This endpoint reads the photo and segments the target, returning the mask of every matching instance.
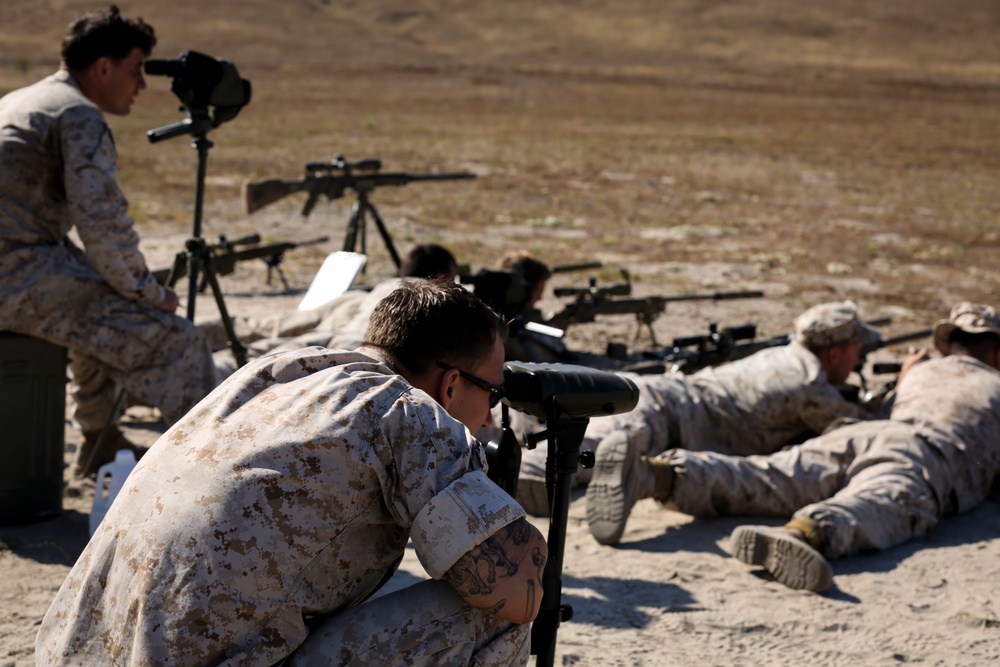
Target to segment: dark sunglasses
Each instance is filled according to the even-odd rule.
[[[469,373],[453,367],[443,362],[437,361],[438,367],[447,370],[456,370],[461,377],[490,394],[489,405],[491,409],[497,405],[505,396],[505,390],[502,386],[498,386]]]

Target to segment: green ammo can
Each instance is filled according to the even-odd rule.
[[[3,331],[0,335],[0,524],[27,523],[58,517],[62,510],[64,455],[64,430],[67,372],[66,349],[34,337]]]

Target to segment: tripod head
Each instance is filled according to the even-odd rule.
[[[173,77],[171,89],[182,103],[189,116],[183,121],[146,132],[151,143],[185,134],[203,136],[210,130],[234,118],[249,101],[251,96],[251,85],[249,80],[240,77],[234,64],[227,60],[219,60],[195,51],[186,51],[176,59],[156,60],[146,60],[144,67],[145,74]]]

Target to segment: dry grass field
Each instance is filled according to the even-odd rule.
[[[254,87],[253,99],[237,118],[212,131],[203,235],[252,231],[297,241],[328,233],[338,244],[347,216],[347,199],[319,207],[306,223],[298,223],[299,196],[247,217],[240,210],[239,185],[246,178],[298,177],[306,161],[378,156],[387,171],[475,171],[478,180],[381,189],[374,196],[398,245],[441,239],[473,266],[491,263],[504,248],[526,247],[554,264],[601,258],[612,276],[624,264],[649,288],[669,293],[692,289],[677,265],[723,263],[747,266],[739,278],[784,285],[779,296],[799,306],[826,297],[855,297],[867,310],[900,305],[923,321],[940,316],[956,297],[995,301],[998,279],[993,269],[1000,206],[994,194],[1000,144],[995,108],[1000,98],[1000,8],[987,0],[864,3],[852,0],[817,7],[786,0],[732,2],[570,1],[549,3],[509,2],[498,8],[463,2],[221,0],[213,4],[133,2],[123,8],[154,23],[161,38],[155,56],[173,57],[189,49],[232,60]],[[190,231],[196,156],[185,137],[150,145],[144,131],[183,119],[167,79],[150,77],[149,86],[128,118],[114,119],[123,181],[154,256],[156,234]],[[57,66],[56,44],[64,26],[87,2],[7,0],[0,9],[0,92],[34,81]],[[327,247],[289,261],[308,278]],[[370,243],[374,271],[381,243]]]
[[[430,172],[473,170],[478,179],[381,188],[373,196],[400,251],[417,242],[443,242],[474,269],[492,264],[506,250],[526,248],[553,265],[600,259],[599,283],[616,281],[619,268],[630,269],[638,294],[668,294],[748,288],[765,290],[767,299],[714,305],[679,305],[655,324],[660,340],[703,331],[709,321],[756,321],[767,334],[785,333],[794,315],[817,302],[853,298],[867,315],[892,315],[891,333],[929,326],[960,299],[1000,304],[1000,200],[995,193],[1000,164],[1000,6],[993,0],[846,0],[830,3],[765,0],[725,1],[587,0],[487,3],[453,0],[121,1],[123,13],[146,17],[161,38],[154,57],[170,58],[190,49],[232,60],[253,86],[253,98],[237,117],[212,131],[206,184],[204,237],[258,232],[268,241],[332,237],[328,244],[290,251],[283,266],[294,288],[304,289],[327,253],[339,249],[352,199],[322,202],[306,221],[299,216],[303,195],[291,196],[250,216],[243,211],[239,188],[245,179],[298,178],[307,161],[380,156],[384,171]],[[111,120],[121,158],[119,172],[152,265],[166,266],[191,230],[196,158],[188,137],[150,144],[145,132],[185,118],[166,78],[151,76],[131,115]],[[56,70],[61,30],[90,3],[77,0],[4,0],[0,5],[0,95]],[[805,656],[816,664],[898,664],[904,648],[866,655],[853,650],[781,653],[781,636],[765,641],[765,650],[737,659],[746,646],[708,631],[712,664],[794,664]],[[587,628],[572,635],[562,664],[674,664],[656,656],[650,619],[628,616],[607,635],[621,651],[603,662],[588,651]],[[30,663],[33,628],[46,604],[35,598],[26,608],[0,613],[0,665]],[[245,265],[222,282],[235,314],[275,307],[254,297],[275,292],[258,265]],[[570,330],[570,342],[598,350],[609,339],[628,340],[635,324],[621,318]],[[370,279],[390,275],[392,267],[373,229],[369,229]],[[43,563],[52,577],[64,573],[81,545],[74,543]],[[569,556],[588,560],[576,574],[582,578],[609,551],[588,543]],[[976,664],[983,652],[962,651],[953,663],[941,649],[923,664]],[[556,284],[583,284],[585,275],[557,275]],[[696,644],[677,664],[699,664]],[[669,620],[669,633],[691,630],[685,623]],[[769,589],[771,604],[787,604],[780,591]],[[996,522],[985,543],[996,553]],[[725,535],[695,533],[705,544]],[[688,584],[683,571],[669,588]],[[835,632],[849,636],[847,620]],[[802,612],[803,597],[789,606]],[[298,291],[280,302],[294,304]]]

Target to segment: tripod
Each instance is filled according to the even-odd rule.
[[[360,238],[361,254],[366,254],[366,223],[367,215],[370,214],[374,220],[378,231],[397,269],[401,269],[401,260],[384,223],[375,206],[371,202],[368,195],[375,187],[371,181],[359,180],[353,186],[357,194],[357,200],[353,207],[346,231],[344,244],[342,250],[346,252],[354,252]],[[366,269],[362,267],[362,273]]]
[[[189,116],[185,121],[149,131],[146,135],[152,143],[189,133],[195,136],[191,146],[196,149],[198,157],[192,236],[185,242],[185,250],[177,254],[165,284],[173,287],[182,273],[182,267],[186,268],[188,283],[187,319],[193,322],[195,317],[196,297],[198,290],[199,271],[204,268],[206,281],[211,288],[232,351],[238,366],[246,365],[246,349],[236,335],[232,320],[228,313],[217,277],[214,255],[201,235],[204,189],[208,152],[215,144],[205,136],[214,123],[206,108],[188,108]]]

